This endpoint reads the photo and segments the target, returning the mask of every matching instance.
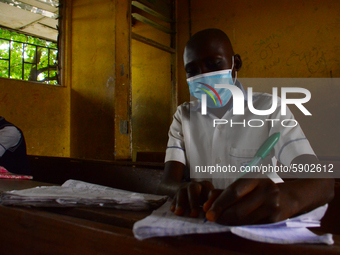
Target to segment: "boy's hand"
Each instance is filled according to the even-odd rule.
[[[175,195],[171,207],[171,211],[180,216],[184,214],[186,210],[190,212],[190,217],[198,217],[199,215],[200,205],[207,201],[209,193],[214,189],[214,187],[211,182],[207,181],[203,181],[201,182],[197,182],[183,183]]]
[[[241,179],[236,181],[224,190],[213,190],[210,194],[208,201],[204,204],[203,209],[206,213],[206,218],[210,221],[215,221],[218,223],[225,225],[245,225],[259,223],[269,223],[279,221],[285,219],[290,216],[291,208],[289,199],[285,195],[283,191],[279,189],[279,186],[268,179]]]

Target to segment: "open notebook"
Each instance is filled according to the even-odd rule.
[[[136,238],[140,240],[153,237],[162,236],[172,236],[190,234],[217,233],[230,231],[237,235],[251,240],[270,243],[288,244],[297,243],[317,243],[334,244],[331,233],[320,236],[316,235],[306,228],[309,227],[320,227],[320,221],[327,209],[327,205],[318,208],[306,214],[277,223],[269,224],[231,227],[217,224],[213,222],[205,221],[203,215],[199,218],[190,218],[177,216],[170,211],[171,202],[169,201],[156,210],[149,216],[142,220],[135,223],[133,227],[133,232]]]
[[[150,194],[139,193],[123,190],[108,187],[89,183],[75,180],[68,180],[61,186],[44,186],[21,190],[15,190],[2,193],[0,199],[0,203],[4,205],[31,206],[36,206],[43,207],[50,206],[54,207],[59,206],[63,207],[84,206],[96,206],[107,207],[130,210],[146,210],[156,208],[163,204],[167,200],[167,196],[161,196]]]

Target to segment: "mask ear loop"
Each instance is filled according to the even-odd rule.
[[[233,80],[233,85],[237,84],[236,83],[237,77],[237,72],[235,69],[235,80]],[[234,66],[234,56],[232,56],[232,67],[231,72],[233,70]]]

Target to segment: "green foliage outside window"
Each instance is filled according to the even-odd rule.
[[[0,28],[0,77],[25,80],[28,81],[37,81],[49,84],[58,85],[57,78],[57,43],[14,32]]]

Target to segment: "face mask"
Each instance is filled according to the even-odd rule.
[[[206,94],[207,102],[207,107],[212,108],[219,108],[224,106],[228,103],[231,98],[232,94],[230,90],[225,88],[215,88],[215,84],[228,84],[233,85],[235,84],[232,78],[232,71],[234,64],[234,56],[232,59],[232,68],[203,74],[200,74],[193,77],[187,79],[189,86],[189,90],[191,95],[195,97],[201,101],[202,94]],[[236,83],[237,72],[236,73],[235,81]]]

